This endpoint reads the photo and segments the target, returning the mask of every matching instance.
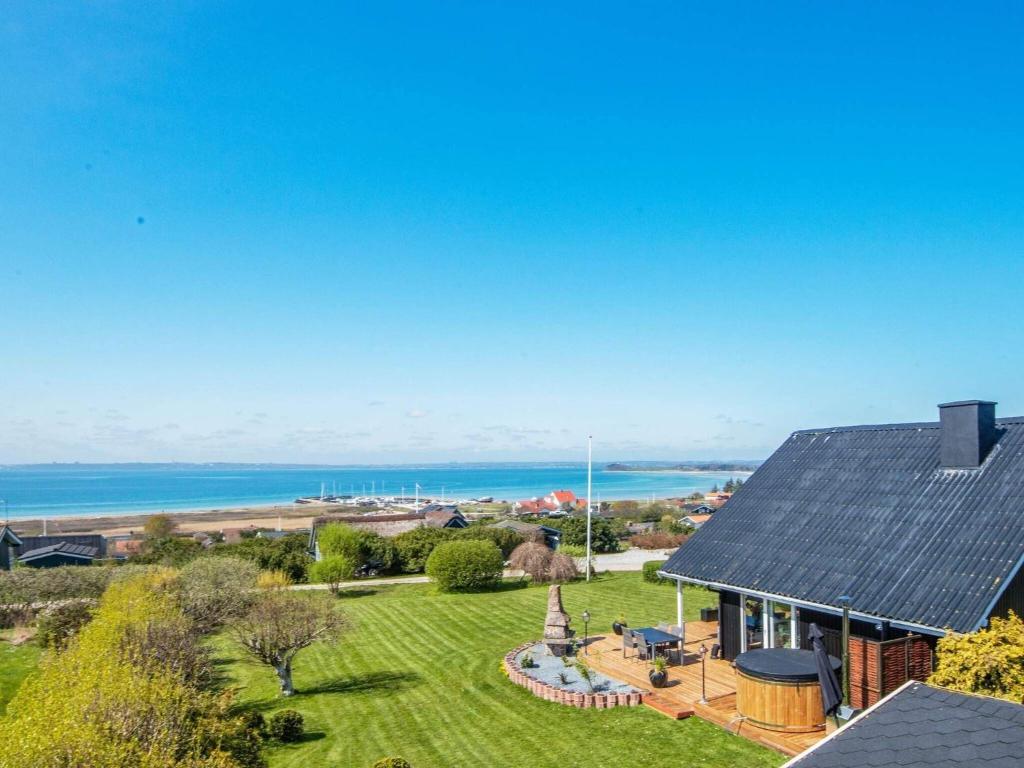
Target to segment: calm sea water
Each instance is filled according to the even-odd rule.
[[[554,489],[569,489],[582,496],[586,491],[586,464],[479,464],[375,467],[295,467],[235,465],[54,465],[23,467],[0,467],[0,499],[6,499],[11,518],[128,514],[141,511],[203,509],[292,502],[298,496],[319,495],[323,483],[328,493],[391,495],[413,495],[415,482],[421,486],[421,496],[457,499],[488,496],[511,501],[545,494]],[[706,490],[739,473],[609,472],[594,468],[594,497],[604,500],[662,498]]]

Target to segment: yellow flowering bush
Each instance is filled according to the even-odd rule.
[[[951,633],[937,642],[937,668],[929,679],[930,683],[963,692],[986,694],[1024,704],[1024,621],[1011,611],[1007,618],[992,617],[989,627],[970,634],[958,635]]]
[[[50,652],[37,671],[25,680],[0,722],[0,768],[56,768],[66,766],[89,766],[93,768],[238,768],[242,765],[230,751],[239,734],[228,717],[226,700],[185,683],[185,674],[156,653],[142,653],[137,645],[155,636],[165,638],[186,621],[169,588],[176,574],[165,569],[130,580],[112,583],[102,597],[92,621],[85,625],[62,652]],[[248,766],[262,764],[257,743],[254,754],[250,743]]]

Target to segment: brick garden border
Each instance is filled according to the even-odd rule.
[[[537,640],[520,645],[505,655],[503,663],[504,669],[510,681],[526,689],[534,695],[545,700],[579,708],[612,708],[618,706],[637,706],[643,704],[643,693],[638,691],[627,693],[597,693],[591,694],[568,691],[533,678],[526,674],[516,661],[516,656],[521,652],[537,644]]]

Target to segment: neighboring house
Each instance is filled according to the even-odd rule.
[[[66,544],[86,547],[95,551],[94,558],[104,558],[107,553],[107,541],[103,535],[95,534],[57,534],[41,536],[21,536],[21,543],[15,550],[18,559],[31,551],[59,544]]]
[[[536,536],[543,536],[544,543],[551,549],[557,549],[560,543],[561,531],[548,526],[532,524],[516,520],[505,520],[492,524],[487,527],[509,529],[518,533],[528,540]]]
[[[524,500],[518,501],[513,504],[513,512],[517,514],[524,515],[542,516],[560,510],[560,505],[552,500],[545,497],[546,498]]]
[[[319,561],[320,555],[317,539],[317,529],[330,523],[343,523],[357,529],[371,531],[382,536],[393,536],[422,527],[445,528],[465,528],[468,524],[464,516],[455,508],[445,508],[411,513],[352,515],[328,515],[315,518],[309,534],[309,552]]]
[[[841,656],[842,596],[849,597],[851,705],[868,706],[909,678],[924,679],[931,672],[935,642],[948,631],[973,632],[1010,608],[1024,614],[1024,524],[1024,417],[996,419],[994,402],[967,401],[940,405],[940,422],[814,429],[795,432],[746,482],[742,492],[722,507],[666,562],[661,574],[676,581],[681,609],[682,582],[714,588],[719,594],[719,644],[726,660],[752,647],[809,647],[807,632],[812,621],[822,628],[829,653]]]
[[[263,530],[259,531],[255,534],[255,538],[259,538],[271,540],[277,540],[295,534],[307,534],[310,529],[293,529],[291,530]]]
[[[17,548],[21,546],[22,540],[6,524],[0,531],[0,570],[11,570],[17,557]]]
[[[544,497],[543,501],[545,501],[547,507],[554,507],[555,509],[570,510],[576,506],[577,500],[575,493],[569,490],[555,490]]]
[[[694,505],[686,505],[683,510],[690,515],[710,515],[717,511],[718,508],[705,503]]]
[[[720,506],[730,499],[733,494],[729,492],[710,492],[704,495],[704,502],[716,508]]]
[[[57,543],[41,547],[23,552],[18,558],[18,562],[29,567],[46,568],[51,567],[81,565],[91,565],[99,556],[98,548],[86,545],[62,541]]]
[[[1024,760],[1024,705],[991,697],[955,692],[910,680],[840,729],[785,764],[782,768],[861,768],[865,766],[900,766],[904,768],[1019,768]]]
[[[242,535],[243,530],[247,530],[249,529],[237,528],[225,528],[220,531],[223,538],[223,543],[230,544],[236,544],[241,542],[243,538]]]
[[[144,545],[144,539],[138,538],[125,537],[112,539],[109,545],[109,550],[112,556],[119,559],[123,559],[141,553]]]
[[[680,521],[683,525],[687,525],[695,529],[701,528],[713,516],[710,514],[689,514],[681,518]]]
[[[657,523],[653,522],[631,522],[626,525],[627,531],[631,534],[646,534],[655,531]]]

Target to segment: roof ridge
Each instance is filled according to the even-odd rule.
[[[796,430],[791,435],[816,434],[825,434],[839,432],[864,431],[887,431],[933,429],[939,429],[941,425],[937,420],[933,422],[917,422],[863,425],[853,425],[812,428]],[[996,418],[996,425],[1024,424],[1024,416]]]

